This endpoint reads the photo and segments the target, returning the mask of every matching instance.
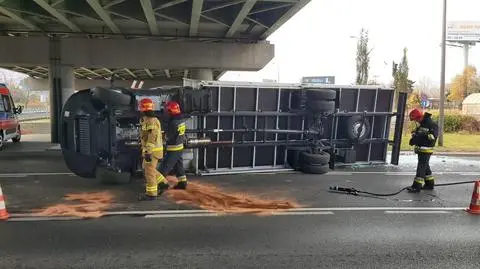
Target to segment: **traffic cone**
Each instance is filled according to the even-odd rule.
[[[3,195],[2,189],[0,185],[0,220],[7,220],[9,217],[9,213],[7,211],[5,201]]]
[[[475,183],[471,201],[470,206],[466,211],[472,214],[480,214],[480,181],[476,181]]]

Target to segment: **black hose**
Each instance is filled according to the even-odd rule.
[[[399,194],[405,190],[406,190],[410,187],[405,187],[396,192],[392,193],[381,194],[379,193],[374,193],[365,191],[357,190],[353,188],[340,187],[336,186],[332,186],[328,188],[332,191],[350,194],[355,195],[362,194],[366,194],[374,196],[379,196],[383,197],[390,196],[394,196]],[[449,186],[454,185],[467,184],[474,183],[478,180],[474,180],[472,181],[465,181],[449,183],[437,184],[435,184],[435,187]]]

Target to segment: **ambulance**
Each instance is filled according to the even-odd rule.
[[[18,117],[18,115],[22,113],[23,107],[19,106],[15,107],[11,94],[9,90],[5,84],[0,83],[0,150],[4,150],[5,142],[10,140],[16,143],[20,142],[21,138],[21,134],[20,123]]]

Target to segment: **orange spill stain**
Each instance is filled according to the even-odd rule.
[[[247,194],[235,192],[229,192],[208,184],[189,182],[186,190],[177,190],[171,189],[166,192],[167,196],[179,204],[186,204],[196,206],[204,209],[222,213],[251,213],[259,215],[266,215],[278,211],[300,207],[300,205],[293,201],[281,200],[270,200],[258,198]],[[168,179],[171,183],[175,184],[177,181],[169,177]]]
[[[68,194],[63,198],[67,201],[74,202],[78,203],[62,203],[50,206],[43,209],[38,210],[32,215],[39,216],[68,216],[88,218],[97,218],[103,216],[104,211],[109,208],[113,200],[114,196],[109,192],[98,192],[94,193],[74,193]]]

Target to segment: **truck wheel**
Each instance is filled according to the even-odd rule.
[[[335,110],[335,103],[334,101],[316,100],[308,100],[307,104],[308,110],[309,110],[314,113],[333,113]]]
[[[1,151],[3,150],[5,146],[4,141],[3,131],[1,129],[0,131],[0,151]]]
[[[15,143],[19,143],[21,139],[21,131],[20,126],[18,126],[17,131],[18,135],[16,137],[12,138],[12,142]]]
[[[310,165],[304,164],[302,168],[302,170],[304,173],[311,174],[325,174],[329,172],[330,170],[330,169],[328,164],[318,165]]]
[[[330,160],[330,154],[326,152],[322,151],[316,154],[314,153],[302,152],[301,155],[301,160],[302,164],[307,165],[321,165],[328,164]]]
[[[335,100],[336,98],[336,91],[334,90],[327,89],[323,89],[307,88],[307,95],[308,99],[321,100]]]
[[[131,95],[122,92],[121,89],[117,89],[111,88],[107,89],[105,88],[98,87],[91,89],[92,96],[104,102],[109,104],[116,105],[125,106],[130,105],[132,99]]]
[[[370,123],[368,119],[363,120],[361,116],[356,115],[349,118],[346,122],[346,128],[349,139],[354,140],[362,140],[366,139],[369,134],[371,130],[371,128]],[[363,129],[362,127],[363,124]],[[359,135],[360,132],[360,137]]]

